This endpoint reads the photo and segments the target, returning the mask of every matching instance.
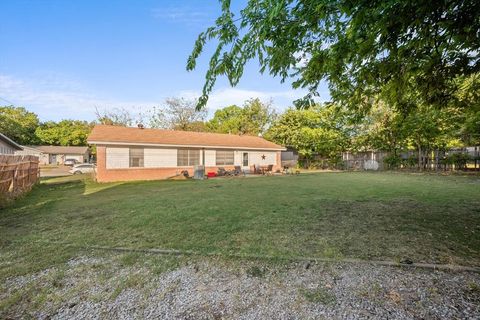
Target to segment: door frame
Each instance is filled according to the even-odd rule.
[[[56,165],[57,163],[57,154],[49,154],[49,164],[53,164]]]
[[[250,168],[249,153],[250,152],[242,152],[242,156],[241,163],[243,169],[248,169]],[[246,161],[247,161],[247,165],[246,166],[244,165],[245,161],[245,155],[247,156]]]

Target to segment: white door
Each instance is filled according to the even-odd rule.
[[[242,169],[244,170],[249,169],[249,157],[248,152],[243,152],[242,155]]]

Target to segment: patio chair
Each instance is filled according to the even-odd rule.
[[[223,176],[227,175],[227,170],[226,172],[225,168],[221,167],[219,167],[217,171],[217,176]]]
[[[234,166],[233,174],[236,176],[241,175],[239,174],[245,173],[241,170],[241,166]]]
[[[268,175],[273,175],[273,165],[271,164],[267,166],[269,167],[267,168],[265,173]]]

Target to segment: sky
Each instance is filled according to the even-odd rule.
[[[217,0],[143,0],[119,0],[115,1],[97,0],[68,1],[64,0],[0,0],[0,105],[23,106],[39,115],[40,121],[68,119],[95,120],[95,107],[100,109],[125,108],[133,112],[144,111],[162,105],[167,97],[182,97],[193,99],[200,95],[213,44],[207,47],[197,64],[197,70],[186,72],[186,62],[198,34],[213,24],[220,11],[220,5]],[[279,112],[292,105],[292,101],[303,96],[305,91],[292,89],[290,83],[281,84],[279,78],[260,74],[258,64],[253,62],[247,65],[243,78],[233,89],[224,78],[219,79],[207,105],[210,116],[217,109],[233,104],[242,105],[246,99],[257,97],[265,101],[272,100],[275,107]],[[320,90],[320,100],[328,100],[328,90],[324,85]],[[232,0],[234,10],[241,8],[245,2]]]

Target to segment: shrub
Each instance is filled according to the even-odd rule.
[[[336,169],[344,169],[345,165],[341,156],[340,155],[336,155],[332,157],[328,160],[330,166]]]
[[[413,168],[418,164],[418,157],[414,156],[411,156],[407,158],[402,160],[402,164],[404,167]]]
[[[389,170],[390,169],[395,169],[399,168],[402,162],[402,159],[397,155],[389,155],[383,159],[383,161]]]
[[[454,165],[458,169],[466,169],[467,162],[472,159],[471,158],[468,154],[464,153],[454,153],[444,157],[446,158],[442,161],[446,164],[449,165]]]

